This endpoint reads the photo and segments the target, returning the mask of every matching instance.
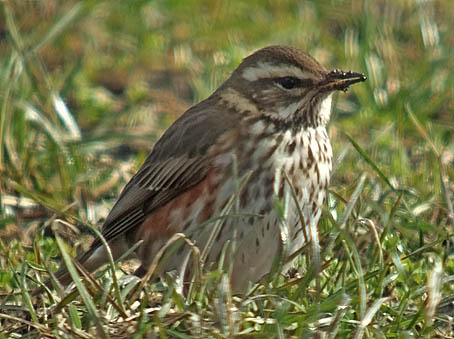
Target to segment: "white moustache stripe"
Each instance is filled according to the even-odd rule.
[[[329,121],[331,112],[332,100],[332,94],[331,94],[321,102],[321,105],[319,114],[323,121],[326,123]]]

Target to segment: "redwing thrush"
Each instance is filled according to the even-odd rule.
[[[350,85],[367,79],[363,74],[335,70],[328,72],[312,57],[292,47],[271,46],[262,49],[247,57],[224,83],[208,98],[192,107],[170,126],[156,144],[142,166],[125,187],[103,225],[102,234],[110,246],[114,259],[119,257],[138,241],[143,241],[135,252],[145,270],[150,266],[157,253],[175,233],[184,233],[202,250],[211,236],[213,240],[204,264],[215,267],[226,243],[236,244],[233,253],[231,284],[234,292],[244,292],[250,282],[255,282],[270,271],[275,256],[280,252],[282,244],[282,221],[286,226],[288,254],[302,247],[308,240],[307,220],[317,223],[329,184],[332,162],[332,151],[326,128],[330,116],[332,91],[346,90]],[[95,239],[89,251],[76,258],[89,271],[93,271],[107,262],[106,251],[100,239]],[[183,246],[163,264],[166,271],[178,269],[190,250]],[[221,217],[218,230],[213,237],[213,224],[205,221],[221,216],[235,192],[237,196],[229,215]],[[70,283],[70,276],[64,268],[55,275],[64,284]],[[275,206],[275,196],[283,202],[282,214],[278,215]],[[298,207],[303,211],[308,211],[306,225],[302,225]],[[291,187],[285,179],[290,178]]]

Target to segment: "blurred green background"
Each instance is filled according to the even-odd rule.
[[[434,261],[442,263],[444,277],[454,277],[453,253],[449,246],[453,231],[452,201],[454,194],[454,71],[454,2],[450,0],[330,0],[308,1],[284,0],[269,1],[173,0],[107,1],[7,0],[0,3],[2,14],[0,21],[0,157],[2,213],[0,221],[0,289],[10,290],[19,286],[13,269],[57,255],[58,251],[51,241],[33,238],[37,229],[42,230],[54,215],[76,223],[95,223],[104,216],[123,186],[138,167],[156,140],[168,126],[192,104],[206,97],[223,82],[244,57],[264,46],[274,44],[291,45],[309,53],[326,67],[364,72],[369,80],[335,96],[330,132],[336,160],[327,212],[331,216],[320,223],[321,234],[329,235],[364,173],[366,178],[353,212],[351,224],[343,224],[361,255],[366,270],[373,271],[378,246],[384,251],[381,275],[391,278],[385,294],[397,299],[392,307],[401,315],[384,327],[383,334],[395,326],[409,306],[400,303],[400,297],[410,298],[416,319],[408,327],[409,335],[428,333],[435,328],[422,311],[427,300],[420,293],[412,300],[412,292],[427,284]],[[357,222],[360,217],[372,221],[381,239],[377,246],[368,228]],[[440,287],[446,306],[452,301],[453,285],[448,283]],[[372,294],[369,303],[384,295],[384,289],[369,281]],[[77,236],[68,241],[76,247],[84,246],[84,241]],[[43,251],[39,259],[36,248]]]

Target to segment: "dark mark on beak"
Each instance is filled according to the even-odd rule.
[[[326,74],[326,78],[319,83],[320,88],[324,91],[341,90],[345,92],[348,90],[349,86],[355,83],[364,81],[368,78],[362,73],[358,73],[350,71],[345,72],[338,69],[334,69]]]

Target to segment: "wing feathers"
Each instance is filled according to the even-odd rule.
[[[110,241],[114,239],[118,236],[125,233],[129,230],[131,225],[140,225],[144,220],[144,213],[142,208],[136,208],[131,211],[131,210],[127,213],[120,217],[115,219],[114,226],[116,227],[110,227],[106,229],[103,229],[103,235],[106,241]],[[93,242],[92,248],[102,245],[102,243],[98,238]]]
[[[161,163],[153,164],[155,166],[145,166],[136,175],[125,188],[126,193],[122,193],[121,197],[114,206],[103,227],[103,235],[107,241],[112,240],[119,235],[141,224],[145,213],[149,213],[163,205],[171,199],[202,180],[205,176],[200,159],[171,158]],[[139,210],[142,215],[142,219],[136,217]]]
[[[211,100],[215,97],[211,97],[193,107],[184,114],[168,129],[157,143],[141,168],[125,187],[116,203],[109,214],[103,227],[102,232],[107,241],[111,241],[120,235],[128,232],[141,225],[147,213],[151,213],[191,187],[197,184],[204,179],[212,161],[207,151],[210,145],[215,144],[216,140],[235,124],[235,116],[228,114],[221,114]]]

